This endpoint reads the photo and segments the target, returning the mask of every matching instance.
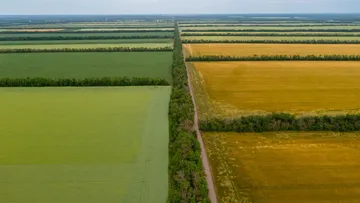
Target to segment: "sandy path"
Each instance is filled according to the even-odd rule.
[[[194,96],[193,89],[191,83],[189,69],[185,62],[187,72],[188,80],[188,84],[193,103],[194,103],[194,126],[197,136],[197,138],[200,144],[202,164],[205,172],[208,189],[209,197],[211,203],[218,203],[215,190],[214,184],[213,182],[211,170],[207,154],[205,148],[201,133],[199,129],[198,120],[198,114],[196,106],[196,102]],[[183,49],[183,54],[185,54],[184,51]]]

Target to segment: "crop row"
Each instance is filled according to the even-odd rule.
[[[1,34],[0,37],[0,41],[33,41],[52,40],[100,40],[119,39],[170,39],[174,37],[172,35],[146,36],[43,36],[35,37],[31,36],[21,37],[16,36],[10,37],[1,37]]]
[[[175,33],[175,37],[173,61],[172,71],[173,81],[172,91],[169,108],[170,135],[169,150],[169,193],[167,202],[176,203],[174,202],[194,203],[198,202],[205,203],[209,202],[206,182],[201,160],[200,155],[200,147],[193,130],[194,106],[189,92],[187,72],[182,52],[182,45],[179,32],[176,25]]]
[[[38,77],[36,78],[0,78],[0,87],[55,87],[74,86],[78,87],[89,86],[166,86],[170,84],[164,79],[137,78],[117,77],[88,78],[83,79],[65,78],[61,79],[47,78],[42,78]]]
[[[296,55],[275,55],[271,56],[267,55],[256,56],[258,55],[250,56],[228,56],[216,55],[212,56],[208,55],[210,56],[191,56],[187,57],[186,61],[190,62],[199,61],[360,61],[360,55],[308,55],[304,56]]]
[[[232,43],[261,44],[360,44],[360,40],[183,40],[184,45],[185,44],[199,44],[220,43]]]
[[[262,29],[258,28],[260,29],[182,29],[182,32],[360,32],[360,29]]]
[[[327,116],[328,115],[321,116],[317,116],[295,117],[294,115],[283,113],[276,114],[264,115],[242,117],[238,118],[226,118],[222,119],[216,118],[200,121],[200,127],[202,131],[215,132],[256,132],[279,131],[335,131],[339,132],[358,131],[360,130],[360,115],[349,115]]]
[[[70,48],[40,49],[25,48],[19,49],[0,49],[0,54],[3,53],[36,53],[57,52],[165,52],[174,50],[170,47],[153,48],[141,47],[109,47],[105,48]]]
[[[319,33],[292,33],[286,33],[276,32],[272,33],[267,32],[261,33],[263,32],[257,33],[231,33],[233,32],[227,33],[229,32],[217,33],[212,32],[206,33],[200,33],[193,32],[189,33],[182,33],[182,36],[280,36],[299,37],[304,36],[321,37],[325,36],[326,37],[339,37],[343,36],[352,37],[360,37],[360,34],[356,33],[338,33],[334,32],[334,33],[329,32]]]

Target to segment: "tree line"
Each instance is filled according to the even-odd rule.
[[[54,31],[47,32],[29,31],[6,31],[0,32],[0,37],[2,33],[3,34],[40,34],[38,33],[47,34],[69,34],[80,33],[84,34],[95,33],[134,33],[138,32],[142,33],[151,32],[170,32],[173,30],[151,29],[142,29],[144,30],[138,29],[129,30],[131,29],[127,30],[97,30],[79,31],[72,31],[66,30],[54,32]],[[109,28],[112,29],[114,28]]]
[[[215,132],[257,132],[280,131],[335,131],[339,132],[360,131],[360,115],[349,115],[327,116],[328,115],[320,116],[315,116],[295,117],[294,115],[283,113],[275,113],[277,114],[263,115],[256,115],[237,118],[214,118],[200,121],[200,127],[202,131]]]
[[[40,41],[61,40],[118,40],[125,39],[123,40],[132,39],[172,39],[174,35],[168,35],[148,36],[84,36],[34,36],[21,36],[1,37],[1,33],[0,36],[0,41]]]
[[[262,29],[258,28],[260,29],[182,29],[182,32],[360,32],[360,29]]]
[[[121,77],[111,77],[89,78],[80,79],[70,78],[52,78],[36,77],[34,78],[0,78],[0,87],[55,87],[74,86],[78,87],[93,86],[168,86],[169,82],[164,79],[141,78],[133,77],[135,78]]]
[[[200,156],[200,148],[193,129],[194,107],[189,91],[187,73],[182,51],[182,44],[180,38],[180,34],[177,26],[176,25],[175,34],[174,50],[172,72],[173,81],[171,97],[169,107],[170,138],[169,145],[169,191],[167,203],[209,203],[207,186]]]
[[[60,48],[40,49],[29,48],[13,49],[0,49],[0,54],[7,53],[33,53],[62,52],[168,52],[174,50],[170,47],[153,48],[141,47],[133,47],[135,48],[129,47],[110,47],[106,48]]]
[[[188,40],[184,39],[182,42],[185,44],[199,44],[220,43],[242,43],[263,44],[360,44],[360,40],[329,40],[323,39],[315,40],[317,39],[307,40],[203,40],[205,39],[197,40]]]
[[[316,24],[289,24],[291,25],[283,24],[248,24],[241,23],[233,24],[216,24],[210,23],[208,24],[186,24],[183,26],[182,27],[184,28],[189,27],[236,27],[243,26],[262,27],[316,27],[331,26],[335,26],[332,24],[326,24],[322,23]],[[353,26],[357,24],[349,24],[351,23],[344,24],[338,23],[340,24],[336,24],[336,26]]]
[[[360,61],[360,55],[307,55],[303,56],[299,55],[265,55],[243,56],[231,56],[215,55],[213,56],[210,55],[206,56],[191,56],[187,57],[186,61],[192,62],[199,61],[199,62],[204,61]]]
[[[337,32],[331,33],[283,33],[279,32],[271,33],[229,33],[226,32],[222,33],[212,33],[214,32],[206,33],[200,33],[193,32],[189,33],[182,33],[181,36],[280,36],[299,37],[305,36],[320,37],[340,37],[344,36],[351,37],[360,37],[360,34],[354,33],[335,33]]]

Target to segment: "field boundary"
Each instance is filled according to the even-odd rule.
[[[179,30],[176,23],[173,58],[172,75],[173,78],[172,90],[169,108],[170,137],[169,142],[169,186],[168,203],[182,202],[186,203],[193,202],[210,203],[207,184],[200,155],[201,151],[198,141],[194,132],[194,105],[190,94],[186,68],[182,51],[182,45]]]
[[[308,55],[304,56],[296,55],[264,55],[256,56],[258,55],[250,56],[234,56],[212,55],[206,55],[204,56],[190,56],[186,58],[187,63],[188,62],[202,62],[225,61],[360,61],[360,55]]]
[[[35,49],[31,48],[5,49],[0,49],[0,54],[11,53],[45,53],[50,52],[54,53],[65,52],[170,52],[174,49],[168,46],[169,47],[156,48],[136,47],[137,48],[125,47],[120,47],[100,48],[67,48],[53,49],[54,48],[47,49]]]
[[[43,78],[40,77],[36,78],[0,78],[0,87],[70,87],[68,86],[77,87],[102,86],[167,86],[171,84],[164,79],[139,78],[133,77],[135,78],[121,77],[113,77],[91,78],[80,79],[70,78],[61,78],[57,79],[53,78]]]
[[[360,44],[360,40],[309,40],[186,40],[186,39],[182,41],[185,44],[210,44],[225,43],[229,44],[231,43],[246,44],[250,43],[251,44]]]
[[[21,37],[17,36],[9,37],[1,37],[1,33],[0,35],[0,41],[45,41],[66,40],[115,40],[119,40],[124,39],[122,40],[141,39],[173,39],[173,36],[169,35],[149,36],[43,36],[45,37],[37,36],[27,36]]]
[[[200,121],[200,130],[208,132],[262,132],[285,131],[324,131],[345,132],[360,131],[360,114],[356,114],[352,115],[350,114],[331,116],[327,115],[319,116],[310,116],[296,117],[295,115],[286,113],[272,113],[274,114],[244,116],[236,118],[210,118]]]
[[[205,33],[201,33],[191,32],[189,33],[182,33],[181,37],[182,36],[205,36],[203,37],[210,36],[251,36],[249,37],[256,36],[280,37],[278,36],[286,37],[359,37],[360,35],[360,34],[342,33],[293,33],[280,33],[276,32],[272,33],[233,33],[229,32],[219,33],[211,33],[213,32]]]
[[[258,28],[260,29],[182,29],[182,32],[281,32],[285,33],[290,32],[360,32],[360,29],[286,29],[262,29]]]
[[[201,157],[206,177],[208,189],[209,191],[209,198],[211,202],[212,203],[218,203],[212,174],[210,164],[208,157],[202,137],[199,126],[199,120],[196,102],[195,100],[193,88],[191,83],[191,79],[189,69],[187,64],[185,63],[187,73],[189,90],[190,94],[192,98],[192,101],[194,105],[194,127],[196,132],[197,138],[200,144],[201,152]],[[184,54],[184,49],[183,51],[183,56]]]

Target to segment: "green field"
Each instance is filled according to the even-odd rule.
[[[65,44],[134,44],[155,43],[165,43],[172,44],[172,39],[117,39],[113,40],[48,40],[32,41],[34,40],[26,41],[0,41],[0,45],[44,45]]]
[[[1,125],[0,132],[0,191],[1,203],[18,202],[27,203],[34,202],[53,203],[57,202],[76,203],[116,203],[120,202],[133,203],[146,203],[165,202],[167,197],[168,183],[168,122],[167,113],[170,91],[170,87],[128,87],[124,88],[0,88],[0,104],[2,108],[0,118]]]
[[[294,36],[295,37],[287,36],[183,36],[182,39],[187,40],[211,40],[215,41],[226,40],[273,40],[290,40],[288,41],[295,40],[341,40],[356,41],[360,41],[360,37],[328,37],[326,36],[322,37],[318,37],[306,36],[302,37]]]
[[[171,76],[172,52],[137,52],[87,53],[81,52],[83,53],[32,53],[4,54],[0,54],[0,77],[8,77],[12,78],[27,77],[67,78],[107,77],[105,76],[116,77],[118,76],[137,77],[164,78],[171,82]]]
[[[92,36],[166,36],[173,36],[174,33],[170,31],[171,32],[138,32],[120,33],[112,32],[108,33],[104,32],[105,33],[83,33],[79,32],[75,33],[60,33],[62,32],[54,33],[30,33],[12,34],[5,34],[0,33],[0,39],[3,37],[55,37],[59,36],[66,37],[73,37]]]

